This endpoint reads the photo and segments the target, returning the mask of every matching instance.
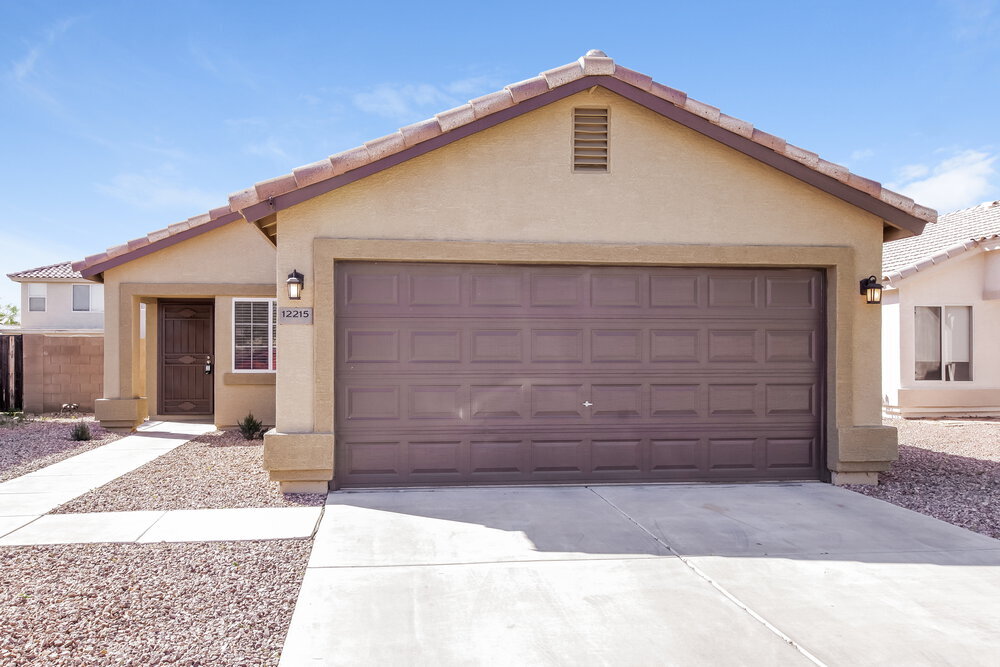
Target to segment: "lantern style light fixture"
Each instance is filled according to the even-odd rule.
[[[883,286],[877,282],[877,278],[873,275],[860,281],[860,294],[866,296],[867,304],[880,304],[882,299],[882,294]]]
[[[289,300],[301,300],[301,293],[304,286],[304,276],[295,270],[293,270],[288,276],[286,283]]]

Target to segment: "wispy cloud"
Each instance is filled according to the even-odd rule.
[[[942,213],[968,207],[990,198],[996,198],[1000,192],[1000,176],[995,165],[1000,155],[982,150],[951,151],[949,156],[934,164],[914,164],[903,167],[899,172],[897,182],[887,186],[915,199],[918,203],[937,208]]]
[[[399,84],[383,83],[361,92],[354,93],[351,97],[352,102],[359,110],[400,121],[414,121],[422,114],[431,113],[464,103],[471,97],[477,96],[496,87],[492,76],[474,76],[442,84],[415,83]]]
[[[41,39],[30,45],[26,53],[11,64],[10,73],[16,82],[23,82],[35,73],[39,61],[45,52],[76,22],[77,18],[67,18],[58,22],[44,31]]]
[[[997,31],[1000,26],[1000,2],[996,0],[944,0],[944,4],[950,12],[951,18],[951,36],[958,41],[974,41],[984,38],[995,39]]]
[[[236,82],[251,90],[258,91],[260,87],[258,76],[240,60],[230,53],[221,50],[209,51],[197,44],[191,44],[188,49],[192,61],[200,68],[216,78],[228,83]]]
[[[290,160],[290,156],[275,137],[269,137],[261,141],[250,144],[244,147],[244,153],[250,155],[271,158],[283,162]]]
[[[99,192],[140,209],[180,209],[194,213],[206,210],[218,205],[222,199],[218,193],[211,193],[196,187],[180,183],[168,175],[148,172],[142,173],[127,172],[116,175],[109,183],[99,184],[95,186]]]
[[[872,148],[856,149],[851,153],[850,158],[853,161],[863,161],[869,159],[875,155],[875,151]]]

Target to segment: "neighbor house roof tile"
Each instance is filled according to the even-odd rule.
[[[407,126],[395,133],[294,170],[289,174],[265,181],[230,195],[229,205],[211,210],[208,223],[187,221],[167,227],[165,237],[162,230],[148,235],[149,245],[139,249],[144,254],[196,233],[199,228],[205,231],[240,218],[238,214],[268,199],[327,180],[425,142],[490,115],[501,112],[586,76],[610,77],[660,98],[721,128],[752,141],[865,194],[922,222],[934,222],[938,216],[934,210],[914,204],[911,200],[886,189],[876,182],[853,174],[845,167],[826,161],[814,153],[787,144],[784,139],[755,128],[749,123],[722,113],[718,108],[688,97],[685,93],[653,81],[651,77],[619,65],[601,51],[591,51],[577,61],[542,72],[539,76],[508,85],[502,90],[479,97],[464,105],[439,113],[433,118]],[[89,275],[102,271],[101,265],[121,250],[116,248],[75,263],[74,268]]]
[[[60,263],[43,266],[7,274],[9,278],[16,281],[25,280],[36,280],[53,279],[57,280],[74,279],[83,279],[81,273],[72,268],[72,262],[62,262]]]
[[[921,235],[888,242],[883,245],[882,273],[885,279],[891,283],[964,253],[976,247],[982,242],[1000,238],[1000,200],[986,202],[979,205],[940,216],[936,225],[926,228]],[[914,211],[925,207],[914,206]]]

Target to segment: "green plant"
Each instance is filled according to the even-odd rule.
[[[264,430],[262,422],[254,417],[251,411],[238,423],[238,427],[244,439],[249,440],[257,439],[263,437]]]
[[[0,325],[19,325],[19,307],[12,305],[0,305]]]
[[[85,422],[78,422],[73,427],[70,435],[72,440],[77,441],[88,441],[92,439],[92,436],[89,425]]]

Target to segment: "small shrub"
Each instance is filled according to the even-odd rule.
[[[249,440],[263,438],[264,430],[262,422],[254,417],[252,411],[237,424],[244,439]]]
[[[5,426],[9,425],[16,426],[22,424],[27,419],[23,411],[6,411],[4,412],[0,412],[0,426]]]
[[[78,422],[73,427],[71,433],[71,439],[75,441],[88,441],[92,439],[92,436],[90,428],[88,424],[84,422]]]

